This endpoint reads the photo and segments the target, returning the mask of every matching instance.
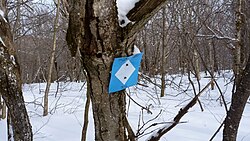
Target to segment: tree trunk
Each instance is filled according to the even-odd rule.
[[[214,57],[213,53],[214,55],[213,48],[213,41],[209,42],[209,60],[210,64],[209,62],[210,68],[209,66],[211,73],[212,76],[211,77],[212,82],[211,80],[211,89],[214,90],[214,86],[215,86],[213,79],[214,81],[214,59],[213,55]]]
[[[165,96],[165,91],[166,87],[165,82],[166,70],[165,66],[167,65],[165,65],[166,61],[164,60],[166,60],[165,56],[166,58],[165,51],[165,46],[166,48],[165,44],[166,32],[165,34],[166,30],[165,31],[166,24],[166,20],[165,15],[166,17],[166,10],[164,6],[162,9],[163,14],[162,12],[162,23],[163,21],[162,28],[162,49],[161,64],[161,92],[160,96],[163,97]]]
[[[236,141],[237,134],[239,125],[245,106],[250,94],[250,88],[249,90],[250,82],[250,59],[248,59],[247,65],[242,75],[242,78],[240,82],[237,86],[236,88],[236,92],[232,95],[232,100],[230,108],[227,114],[227,116],[225,120],[225,124],[223,134],[223,141]]]
[[[134,39],[134,35],[138,32],[154,13],[161,8],[165,0],[147,0],[138,2],[136,6],[131,10],[130,19],[137,22],[122,28],[119,25],[117,13],[116,0],[104,0],[100,1],[96,0],[68,0],[69,6],[69,25],[66,37],[69,49],[74,57],[76,53],[79,50],[81,54],[82,62],[84,68],[87,73],[87,92],[90,96],[92,104],[93,113],[95,128],[95,140],[100,141],[122,141],[127,140],[126,128],[130,134],[129,137],[132,138],[133,136],[129,129],[131,129],[126,119],[126,99],[125,91],[122,91],[110,94],[108,92],[108,86],[110,78],[110,73],[112,64],[115,57],[125,56],[125,51],[131,44]]]
[[[243,64],[242,60],[244,59],[242,55],[242,52],[244,48],[244,30],[245,22],[243,10],[243,5],[244,1],[240,0],[237,0],[236,3],[236,10],[235,14],[236,18],[236,36],[237,40],[234,51],[234,63],[233,67],[235,78],[236,85],[240,83],[239,82],[241,78],[241,73],[243,69]]]
[[[235,50],[235,65],[234,69],[236,85],[236,91],[232,96],[231,105],[224,122],[225,123],[223,133],[223,141],[236,141],[238,130],[238,129],[243,112],[248,99],[250,94],[250,88],[249,90],[250,84],[250,61],[249,57],[245,68],[243,71],[243,62],[241,62],[241,49],[244,48],[246,41],[243,37],[244,33],[245,21],[243,14],[243,9],[244,1],[240,0],[237,0],[236,17],[236,27],[237,35],[236,33],[237,40],[237,44]]]
[[[90,102],[90,94],[87,93],[86,95],[87,95],[85,107],[84,112],[84,120],[82,132],[82,137],[81,141],[86,141],[87,133],[88,124],[89,120],[88,121],[89,116],[88,118],[89,114],[89,110]]]
[[[54,25],[53,42],[53,47],[52,49],[49,67],[48,70],[49,68],[48,74],[46,88],[44,96],[44,107],[43,116],[49,115],[48,114],[48,108],[49,110],[48,103],[48,98],[49,90],[51,85],[53,69],[54,64],[55,60],[56,47],[57,43],[56,45],[57,38],[56,37],[58,27],[59,13],[60,4],[60,0],[57,0],[57,7],[56,16],[54,21]]]
[[[195,71],[195,75],[198,81],[199,80],[201,79],[200,70],[200,66],[198,53],[196,49],[194,49],[194,65],[195,63],[194,67]]]
[[[119,37],[119,27],[116,13],[115,1],[106,0],[101,2],[89,0],[88,1],[78,2],[69,1],[71,8],[69,12],[70,15],[69,26],[67,34],[67,40],[73,56],[79,48],[81,53],[83,66],[87,74],[87,79],[88,87],[87,92],[90,96],[92,103],[93,114],[95,127],[95,140],[102,141],[116,141],[122,141],[127,139],[124,125],[125,111],[125,95],[124,91],[109,94],[108,89],[109,79],[112,63],[115,56],[114,48],[120,56],[125,50],[119,47],[120,40]],[[74,49],[75,45],[78,48]]]
[[[113,93],[109,95],[107,89],[109,81],[109,79],[110,65],[105,66],[105,64],[100,64],[94,63],[91,61],[87,62],[89,63],[84,64],[86,70],[88,74],[88,91],[90,95],[92,103],[94,121],[95,125],[95,140],[102,140],[104,141],[109,140],[113,140],[122,141],[126,139],[126,137],[123,118],[124,120],[125,116],[125,95],[124,91]],[[85,62],[91,59],[84,58]]]
[[[8,21],[6,17],[6,5],[4,5],[6,1],[2,1],[0,8],[5,14],[5,16],[0,16],[0,40],[0,94],[1,92],[3,98],[6,103],[11,120],[13,132],[14,134],[14,140],[17,141],[32,141],[33,137],[31,127],[25,105],[22,93],[22,86],[20,74],[19,65],[16,60],[13,42],[13,39]]]

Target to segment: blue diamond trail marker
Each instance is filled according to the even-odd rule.
[[[109,93],[111,93],[119,91],[131,86],[136,85],[138,80],[138,73],[143,53],[139,53],[128,57],[125,57],[115,58],[113,64],[111,73],[111,77],[109,85]]]

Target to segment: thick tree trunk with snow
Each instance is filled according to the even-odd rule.
[[[22,93],[21,85],[22,85],[20,78],[20,73],[19,66],[16,60],[14,48],[12,35],[11,32],[10,27],[6,19],[6,18],[1,15],[0,18],[0,53],[0,92],[7,105],[12,125],[11,127],[13,132],[13,137],[15,141],[30,141],[33,139],[32,136],[32,132],[31,127],[25,105]],[[2,1],[1,6],[0,4],[0,9],[5,12],[5,6],[2,4],[6,4]]]
[[[134,36],[138,31],[155,12],[161,7],[165,0],[150,0],[140,1],[135,7],[129,15],[131,20],[135,20],[136,22],[123,28],[119,26],[117,13],[116,0],[104,0],[100,1],[94,0],[68,0],[69,6],[69,25],[67,33],[67,40],[70,51],[74,56],[78,50],[82,56],[82,63],[84,68],[87,73],[87,78],[88,86],[87,93],[90,94],[92,104],[95,129],[95,140],[106,141],[122,141],[130,139],[133,140],[134,136],[126,120],[125,111],[126,108],[125,95],[124,91],[108,94],[108,88],[111,68],[114,58],[117,57],[125,56],[126,49],[128,48],[134,39]],[[128,130],[129,135],[126,134],[126,130]]]

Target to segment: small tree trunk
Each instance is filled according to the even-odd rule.
[[[90,99],[90,94],[87,93],[86,96],[87,94],[86,104],[85,105],[84,116],[84,120],[82,132],[82,137],[81,141],[86,141],[87,132],[88,124],[89,120],[88,119],[89,114],[87,113],[89,113]]]
[[[165,77],[166,73],[165,70],[166,72],[165,63],[166,63],[165,59],[166,61],[165,56],[165,46],[166,48],[165,43],[166,34],[165,32],[166,24],[166,20],[165,15],[166,17],[166,10],[164,6],[162,9],[163,14],[162,12],[162,23],[163,21],[162,28],[162,50],[161,63],[162,61],[161,68],[161,92],[160,96],[163,97],[164,97],[165,93],[165,87],[166,89],[165,82]]]
[[[245,22],[243,12],[243,1],[241,0],[237,0],[236,9],[236,36],[237,40],[234,51],[234,63],[233,67],[235,78],[236,85],[239,84],[240,79],[240,74],[242,71],[243,65],[241,61],[243,59],[241,55],[242,55],[242,50],[244,47],[244,30]]]
[[[214,81],[214,61],[213,52],[214,54],[213,49],[213,41],[212,41],[210,42],[209,43],[209,58],[211,75],[212,75],[211,78],[212,79],[211,84],[211,89],[214,90],[214,86],[215,86],[213,79]]]
[[[195,69],[195,73],[197,80],[200,80],[201,79],[200,72],[200,66],[198,53],[196,49],[194,49],[194,59]]]
[[[56,45],[56,39],[57,41],[56,37],[58,26],[59,12],[60,4],[60,0],[57,1],[57,6],[56,17],[54,22],[54,26],[53,41],[53,46],[51,54],[51,58],[50,61],[48,74],[46,88],[44,98],[44,107],[43,116],[49,115],[48,114],[48,97],[49,91],[51,84],[52,77],[53,67],[55,61]]]

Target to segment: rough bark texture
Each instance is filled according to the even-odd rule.
[[[236,91],[232,96],[232,102],[229,110],[226,117],[225,122],[223,134],[223,141],[236,141],[237,134],[239,125],[242,115],[245,106],[250,94],[250,87],[249,89],[250,83],[250,59],[248,59],[248,62],[246,67],[243,73],[242,78],[236,89]]]
[[[236,141],[239,126],[245,106],[249,97],[250,93],[250,61],[249,57],[245,68],[243,71],[243,62],[241,62],[241,49],[245,48],[246,39],[243,38],[245,28],[245,22],[243,14],[243,9],[244,1],[240,0],[237,0],[236,21],[236,29],[237,33],[236,35],[237,39],[236,52],[235,57],[237,58],[235,62],[235,71],[236,91],[232,96],[231,105],[224,122],[223,139],[223,141]]]
[[[236,3],[236,8],[235,12],[236,20],[236,38],[237,40],[234,51],[234,63],[233,67],[235,78],[236,85],[238,84],[241,78],[241,74],[243,69],[244,63],[244,59],[245,59],[243,51],[245,50],[245,40],[244,36],[246,36],[245,33],[245,28],[246,24],[243,7],[245,2],[242,0],[237,0]]]
[[[82,56],[82,63],[84,68],[87,73],[87,78],[88,86],[87,93],[90,94],[92,104],[95,129],[95,140],[102,141],[119,141],[128,140],[128,136],[132,136],[126,134],[126,130],[131,130],[127,121],[126,123],[125,110],[126,104],[124,91],[108,94],[108,87],[110,74],[112,63],[115,57],[125,56],[126,48],[133,42],[134,35],[138,30],[136,31],[131,28],[121,28],[118,23],[116,0],[68,0],[69,6],[69,25],[66,38],[73,57],[78,50]],[[154,12],[154,9],[159,7],[163,2],[163,0],[159,4],[158,0],[152,0],[156,2],[157,5],[152,6],[152,5],[145,4],[151,7],[136,15],[135,17],[143,17],[144,22],[149,19]],[[134,33],[128,38],[124,37],[129,33]],[[144,0],[144,2],[149,2],[150,0]],[[137,26],[136,22],[132,27]],[[140,22],[140,27],[144,26]],[[133,12],[138,12],[138,9]]]
[[[117,140],[121,141],[126,139],[124,126],[123,119],[125,115],[125,95],[123,91],[109,95],[108,92],[109,77],[112,63],[115,53],[122,53],[121,49],[119,46],[119,28],[116,11],[115,2],[114,0],[112,1],[108,0],[102,1],[87,0],[85,1],[69,1],[70,7],[70,16],[69,27],[67,36],[67,40],[69,44],[72,48],[76,48],[71,52],[76,54],[77,48],[80,50],[82,57],[84,69],[87,71],[88,92],[90,95],[92,103],[94,121],[95,125],[95,140],[104,140],[102,141],[111,140]],[[113,51],[116,50],[117,52]]]
[[[31,141],[32,139],[32,132],[31,127],[28,116],[25,106],[24,101],[22,94],[20,75],[20,73],[19,66],[16,60],[14,49],[13,41],[11,32],[10,27],[5,17],[0,16],[0,36],[2,40],[1,39],[0,46],[0,92],[7,105],[12,125],[14,136],[15,141]],[[5,8],[4,4],[6,4],[2,1],[0,8],[2,10],[5,12]]]

